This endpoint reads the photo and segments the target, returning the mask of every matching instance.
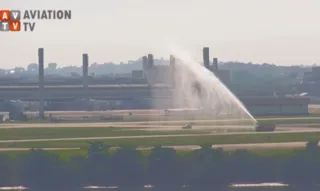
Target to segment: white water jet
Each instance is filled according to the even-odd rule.
[[[212,118],[218,118],[242,120],[247,120],[250,124],[255,125],[257,121],[250,113],[241,102],[219,79],[214,73],[206,68],[201,64],[197,62],[189,56],[190,54],[181,51],[175,50],[171,51],[173,56],[175,57],[175,66],[173,70],[174,74],[175,90],[173,94],[173,102],[175,108],[183,108],[192,109],[204,112],[207,116],[208,113]]]
[[[289,185],[290,184],[278,183],[260,183],[256,184],[233,184],[229,187],[236,188],[249,188],[252,187],[250,188],[254,187],[252,188],[259,187],[288,187]]]
[[[11,187],[0,187],[0,190],[27,190],[28,188],[21,186],[15,186]]]

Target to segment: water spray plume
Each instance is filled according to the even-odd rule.
[[[170,51],[176,60],[174,72],[174,81],[176,86],[174,91],[173,102],[176,108],[187,108],[200,110],[215,117],[230,119],[248,120],[253,124],[257,123],[256,119],[255,119],[241,102],[219,79],[214,73],[190,57],[190,53],[176,49]]]

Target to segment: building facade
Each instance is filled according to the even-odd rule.
[[[266,115],[266,116],[279,115],[307,115],[309,114],[308,110],[308,106],[310,101],[308,98],[296,98],[276,97],[243,97],[245,98],[241,98],[241,100],[251,114],[255,116]]]

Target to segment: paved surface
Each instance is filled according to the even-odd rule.
[[[130,121],[122,122],[94,122],[90,123],[86,122],[80,123],[82,122],[72,123],[24,123],[0,124],[0,128],[29,128],[44,127],[48,128],[53,127],[111,127],[109,126],[118,127],[140,127],[144,126],[151,127],[151,125],[156,125],[157,127],[161,126],[180,125],[185,124],[191,122],[205,124],[210,125],[214,125],[211,123],[220,122],[224,122],[228,123],[233,122],[237,122],[246,121],[250,122],[250,120],[246,119],[243,120],[239,119],[218,119],[214,120],[189,120],[167,121],[140,121],[134,122]],[[320,117],[294,117],[290,118],[268,118],[258,119],[261,121],[272,120],[277,121],[291,120],[296,119],[294,120],[319,119],[320,121]]]
[[[263,149],[273,149],[292,148],[303,148],[306,146],[307,142],[289,142],[285,143],[263,143],[243,144],[223,144],[213,145],[212,148],[221,148],[224,150],[230,150],[230,151],[242,149],[248,150]],[[173,148],[177,150],[194,150],[199,149],[202,147],[195,145],[185,145],[183,146],[170,146],[167,148]]]
[[[246,150],[274,149],[293,148],[303,148],[306,146],[307,142],[289,142],[285,143],[265,143],[245,144],[227,144],[213,145],[212,148],[222,148],[223,150],[230,151],[245,149]],[[188,151],[200,149],[201,147],[197,145],[185,145],[181,146],[164,146],[164,148],[172,148],[176,150],[183,150]],[[30,148],[0,148],[0,152],[11,151],[26,151],[32,149]],[[80,150],[80,148],[41,148],[41,149],[50,151],[61,150]],[[151,147],[140,147],[136,149],[139,150],[149,150],[153,148]]]
[[[309,107],[309,112],[312,113],[320,113],[320,104],[309,104],[308,109]]]
[[[33,148],[0,148],[0,152],[11,151],[27,151]],[[51,151],[56,151],[71,150],[80,150],[80,148],[41,148],[42,150]]]

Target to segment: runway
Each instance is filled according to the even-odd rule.
[[[147,121],[148,120],[140,121],[135,121],[113,122],[78,122],[72,123],[68,122],[52,123],[6,123],[0,124],[0,128],[41,128],[46,127],[44,128],[61,127],[94,127],[92,128],[101,127],[120,127],[118,128],[124,127],[128,128],[129,127],[155,127],[160,128],[158,127],[175,126],[182,126],[187,123],[192,122],[196,125],[201,125],[205,124],[206,126],[211,125],[217,125],[213,123],[219,123],[226,124],[234,122],[236,123],[247,122],[253,125],[253,121],[248,119],[216,119],[200,120],[196,120],[161,120],[155,121],[157,120]],[[313,120],[317,119],[320,120],[320,117],[292,117],[288,118],[266,118],[256,119],[259,121],[270,121],[270,120],[274,121],[297,120],[306,120],[308,119]],[[296,126],[301,124],[291,124]],[[319,126],[320,128],[320,123]]]
[[[215,149],[220,148],[226,151],[245,150],[252,150],[273,149],[283,149],[294,148],[299,149],[305,148],[307,142],[287,142],[285,143],[264,143],[242,144],[223,144],[213,145],[212,148]],[[163,146],[163,148],[171,148],[176,150],[185,151],[189,151],[196,150],[202,148],[198,145],[184,145],[180,146]],[[27,151],[31,149],[32,148],[0,148],[0,152],[13,151]],[[50,151],[77,150],[81,150],[81,148],[40,148],[43,150]],[[138,147],[137,150],[150,150],[154,147]],[[119,147],[113,147],[110,149],[116,149]]]
[[[295,148],[303,148],[306,146],[307,142],[289,142],[285,143],[260,143],[240,144],[223,144],[213,145],[212,148],[217,149],[217,148],[221,148],[226,151],[243,150],[251,150],[270,149],[276,149]],[[172,148],[176,150],[194,150],[199,149],[202,147],[195,145],[185,145],[183,146],[169,146],[166,148]]]

